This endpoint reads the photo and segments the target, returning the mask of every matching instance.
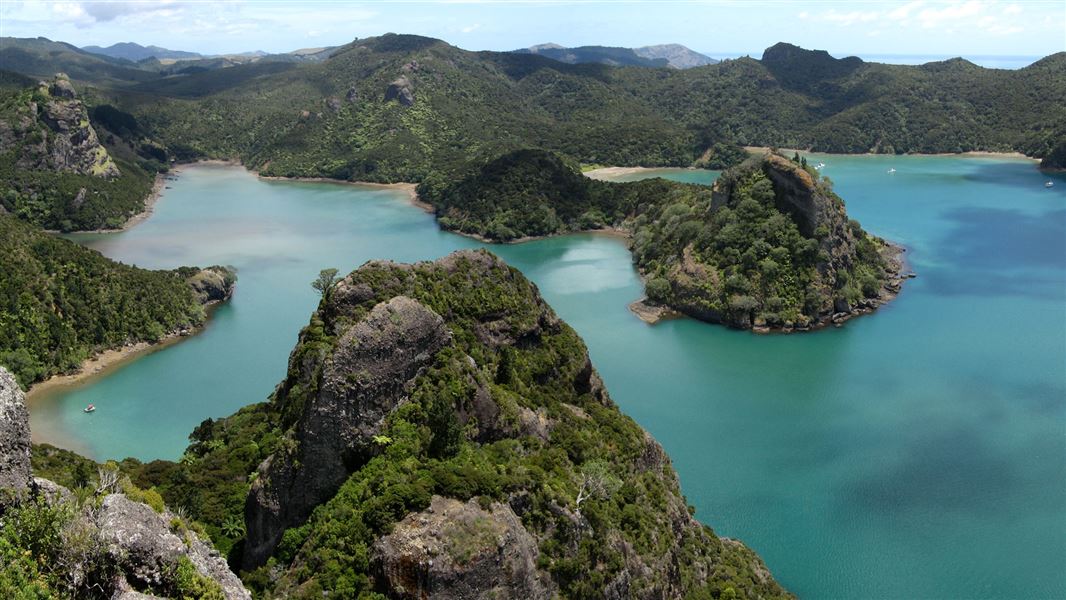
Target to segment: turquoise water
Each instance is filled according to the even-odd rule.
[[[1066,598],[1066,177],[1052,189],[1029,161],[943,157],[845,157],[817,156],[855,216],[871,231],[907,245],[917,277],[890,306],[841,328],[803,335],[758,336],[682,319],[648,327],[625,309],[642,292],[623,243],[607,236],[581,235],[492,248],[536,282],[556,310],[583,335],[615,401],[666,446],[699,519],[755,548],[785,587],[806,598]],[[145,266],[228,263],[241,269],[234,301],[218,310],[205,333],[142,359],[86,386],[41,399],[32,407],[33,430],[100,457],[176,458],[195,423],[265,398],[283,375],[287,355],[316,301],[308,283],[324,265],[348,270],[373,257],[407,260],[436,257],[477,243],[438,231],[430,216],[410,207],[397,193],[337,185],[263,182],[237,168],[190,169],[167,191],[152,218],[128,233],[77,238],[110,256]],[[101,407],[93,416],[79,412],[90,401]]]

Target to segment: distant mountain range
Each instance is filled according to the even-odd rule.
[[[137,62],[148,58],[167,59],[195,59],[202,58],[201,53],[172,50],[153,45],[145,46],[130,42],[122,42],[106,47],[91,45],[80,48],[87,52]]]
[[[555,44],[547,43],[513,51],[519,53],[536,54],[569,64],[596,63],[619,66],[669,67],[679,69],[683,69],[714,64],[720,62],[679,44],[668,44],[631,48],[600,46],[585,46],[569,48]]]
[[[154,59],[163,64],[169,64],[175,61],[205,61],[198,65],[194,62],[182,66],[182,68],[192,68],[201,70],[254,62],[264,58],[289,62],[312,62],[326,58],[336,47],[305,48],[286,53],[272,54],[261,50],[238,53],[214,55],[205,55],[194,52],[174,50],[152,45],[144,46],[130,42],[122,42],[107,47],[93,46],[80,47],[82,51],[111,58],[138,62]]]

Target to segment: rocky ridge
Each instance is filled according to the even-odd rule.
[[[106,577],[91,587],[93,596],[103,593],[118,598],[148,597],[140,592],[166,591],[173,588],[177,571],[191,564],[193,580],[199,580],[206,597],[218,597],[230,600],[250,600],[251,596],[215,549],[181,524],[182,520],[164,507],[160,510],[113,491],[118,479],[108,480],[102,473],[96,492],[96,499],[77,501],[72,492],[48,480],[32,477],[30,461],[30,434],[24,396],[15,379],[6,369],[0,367],[0,491],[5,493],[0,500],[0,533],[6,524],[5,519],[20,511],[40,511],[43,516],[55,509],[69,516],[60,521],[56,545],[41,551],[52,554],[52,559],[41,568],[56,568],[68,591],[77,594],[90,592],[80,590],[102,574]],[[46,540],[34,540],[39,544],[46,544]]]

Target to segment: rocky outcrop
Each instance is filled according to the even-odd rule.
[[[160,514],[145,504],[133,501],[122,494],[111,494],[105,498],[96,517],[96,522],[110,557],[121,570],[127,581],[142,589],[163,587],[183,556],[190,561],[198,574],[219,584],[228,600],[250,600],[251,596],[217,551],[198,539],[195,533],[186,530],[183,538],[172,532],[168,524],[174,516],[167,513]]]
[[[114,575],[114,579],[105,583],[114,589],[95,591],[131,599],[146,597],[136,590],[165,589],[171,584],[180,561],[188,559],[198,575],[218,585],[227,600],[250,600],[251,596],[220,554],[191,531],[182,529],[181,536],[172,529],[172,524],[181,520],[168,511],[158,512],[144,503],[133,501],[123,494],[112,493],[106,496],[97,509],[92,502],[83,505],[75,503],[69,490],[46,479],[32,477],[30,458],[30,433],[24,395],[12,375],[0,366],[0,506],[6,501],[33,507],[39,501],[47,504],[69,503],[69,517],[56,541],[41,543],[61,545],[48,551],[66,558],[62,563],[73,569],[90,569]],[[86,572],[71,572],[63,575],[71,582],[85,582]],[[102,553],[88,564],[82,562],[92,556],[98,543]],[[95,564],[102,560],[109,564]]]
[[[3,133],[0,137],[0,150],[5,151],[13,147],[19,148],[18,167],[31,170],[51,170],[110,178],[120,175],[119,169],[99,140],[84,105],[78,98],[73,86],[65,75],[58,73],[50,84],[41,82],[27,106],[19,108],[17,122],[6,122]]]
[[[232,295],[236,286],[236,273],[232,268],[217,266],[213,266],[201,270],[186,279],[193,290],[199,302],[204,305],[209,305],[228,300]]]
[[[613,405],[578,335],[557,317],[530,282],[491,253],[482,250],[458,252],[436,261],[410,265],[379,261],[367,263],[337,283],[323,300],[290,356],[288,374],[270,401],[286,438],[259,468],[247,500],[244,568],[253,569],[272,559],[280,573],[273,593],[282,598],[337,585],[336,574],[315,572],[339,548],[367,548],[366,556],[342,567],[346,581],[362,581],[353,592],[374,591],[398,599],[550,598],[594,594],[611,600],[714,596],[731,586],[739,597],[787,597],[750,549],[726,544],[692,517],[664,449]],[[624,524],[623,504],[639,518]],[[586,573],[595,583],[582,583],[576,573]]]
[[[360,466],[373,454],[373,435],[380,433],[384,420],[404,401],[413,380],[452,339],[440,316],[415,300],[399,296],[375,306],[365,318],[350,326],[341,336],[335,348],[325,361],[318,392],[307,404],[293,438],[296,447],[282,454],[276,454],[260,466],[258,477],[249,494],[246,512],[248,534],[244,557],[246,566],[256,566],[269,557],[284,530],[305,520],[315,506],[329,499],[352,471]]]
[[[427,510],[409,515],[397,524],[391,534],[380,538],[373,548],[372,569],[388,589],[391,597],[407,600],[430,598],[445,600],[512,598],[547,599],[554,597],[555,587],[548,576],[537,568],[538,543],[507,504],[493,503],[487,511],[474,500],[466,502],[435,496]]]
[[[24,496],[33,486],[30,462],[30,444],[29,415],[25,404],[24,395],[14,376],[0,365],[0,506],[8,498]]]
[[[390,83],[386,89],[384,100],[387,102],[395,100],[404,106],[412,106],[415,101],[413,85],[406,76],[402,76]]]

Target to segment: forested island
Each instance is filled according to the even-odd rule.
[[[466,177],[450,183],[430,181],[419,186],[420,197],[434,206],[442,228],[498,242],[562,233],[608,229],[626,232],[636,265],[646,280],[647,302],[634,308],[644,317],[654,320],[663,307],[704,320],[745,329],[799,331],[842,321],[875,308],[898,293],[902,280],[901,249],[865,232],[858,222],[847,218],[843,200],[832,191],[831,183],[797,155],[791,158],[773,152],[750,159],[724,172],[712,188],[657,179],[613,184],[588,178],[557,155],[542,151],[524,149],[491,162]]]

